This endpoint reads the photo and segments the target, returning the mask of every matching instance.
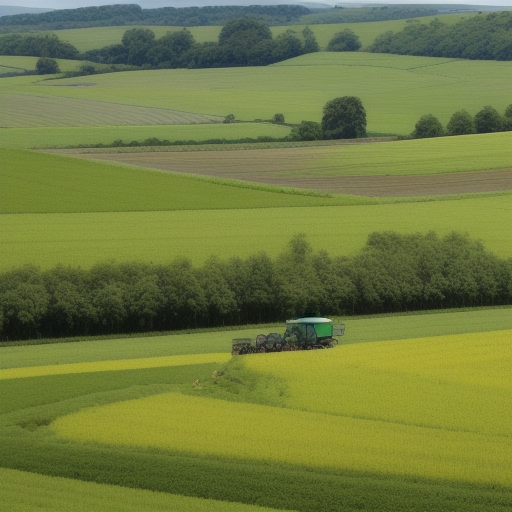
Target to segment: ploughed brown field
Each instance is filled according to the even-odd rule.
[[[394,176],[389,175],[323,176],[320,168],[317,176],[313,176],[317,154],[298,152],[293,149],[275,149],[271,150],[192,151],[188,152],[173,152],[163,151],[116,153],[96,153],[79,155],[89,159],[123,163],[166,171],[203,175],[297,188],[310,189],[337,194],[345,194],[376,197],[415,196],[491,192],[512,190],[512,168],[439,174]],[[70,150],[61,152],[78,155],[82,151]]]

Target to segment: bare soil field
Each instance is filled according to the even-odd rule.
[[[283,149],[276,151],[254,152],[250,150],[240,151],[208,152],[207,158],[205,152],[152,152],[130,153],[111,153],[80,155],[90,159],[123,163],[166,171],[203,175],[297,188],[311,189],[329,193],[357,195],[373,197],[401,197],[490,192],[512,190],[512,168],[445,174],[397,176],[370,175],[348,176],[300,176],[286,176],[300,170],[311,169],[317,156],[313,154],[298,153],[292,149]]]

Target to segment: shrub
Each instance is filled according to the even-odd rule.
[[[36,67],[37,73],[41,75],[52,74],[60,73],[60,69],[58,64],[56,60],[51,58],[46,57],[42,57],[37,60]]]

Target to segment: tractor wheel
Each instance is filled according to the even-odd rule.
[[[256,343],[257,345],[261,345],[267,341],[267,336],[263,334],[258,334],[256,338]]]

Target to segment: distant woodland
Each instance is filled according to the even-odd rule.
[[[309,14],[310,10],[302,6],[292,5],[262,6],[258,5],[248,6],[228,6],[194,7],[179,8],[167,7],[155,9],[143,9],[138,5],[126,4],[59,10],[38,14],[22,14],[0,17],[0,26],[5,33],[7,26],[17,31],[23,27],[25,31],[31,26],[40,30],[53,30],[109,26],[140,25],[179,26],[187,27],[196,26],[215,26],[224,25],[227,21],[237,18],[249,16],[258,18],[270,25],[284,25],[298,21],[301,16]]]
[[[400,32],[394,33],[390,31],[378,36],[368,50],[372,52],[422,56],[488,60],[512,60],[512,12],[508,11],[477,16],[462,20],[453,25],[447,25],[436,19],[429,24],[411,23]]]

